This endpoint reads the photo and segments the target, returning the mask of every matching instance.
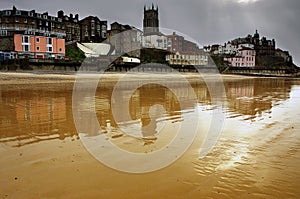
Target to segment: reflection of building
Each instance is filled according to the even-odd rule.
[[[276,104],[281,101],[289,99],[289,94],[291,90],[290,85],[286,85],[286,80],[268,79],[250,79],[247,80],[232,82],[225,83],[227,99],[228,99],[228,109],[233,112],[252,117],[253,118],[257,117],[257,114],[260,115],[265,111],[269,110]],[[281,92],[278,92],[278,88],[280,88]]]
[[[16,107],[16,115],[17,121],[28,121],[33,125],[39,125],[45,123],[49,123],[49,121],[56,122],[54,123],[65,122],[66,120],[66,99],[63,97],[59,97],[57,98],[51,99],[51,100],[47,98],[35,98],[29,102],[23,102],[19,104]]]
[[[0,117],[0,139],[5,138],[4,142],[15,142],[17,137],[18,141],[15,146],[19,146],[53,139],[62,139],[76,135],[76,131],[68,121],[72,121],[71,103],[71,95],[66,95],[65,89],[50,92],[46,90],[38,90],[37,94],[33,91],[28,92],[25,88],[24,90],[15,90],[1,91],[0,97],[2,102],[1,105],[1,115],[5,115],[5,117]]]

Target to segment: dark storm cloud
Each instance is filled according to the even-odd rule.
[[[186,34],[195,39],[200,44],[222,43],[237,37],[244,36],[250,33],[253,34],[257,28],[263,37],[264,35],[270,38],[276,38],[278,47],[290,50],[296,62],[300,64],[300,43],[298,38],[300,34],[300,24],[298,21],[300,17],[300,0],[259,0],[254,3],[238,3],[239,0],[164,0],[160,1],[156,0],[151,1],[135,0],[122,1],[116,0],[90,0],[86,1],[80,0],[20,0],[16,1],[8,0],[0,0],[0,8],[11,8],[14,3],[19,9],[35,9],[40,12],[49,11],[50,14],[55,15],[58,10],[63,9],[67,14],[72,13],[79,13],[81,18],[90,15],[97,15],[100,19],[104,19],[111,23],[115,21],[122,23],[127,23],[140,28],[142,26],[143,12],[143,7],[146,2],[149,6],[152,2],[159,5],[160,15],[160,23],[161,27],[172,29]]]

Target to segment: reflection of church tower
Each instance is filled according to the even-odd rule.
[[[152,3],[152,8],[147,9],[146,5],[144,8],[144,19],[143,23],[144,33],[145,35],[150,34],[154,34],[159,33],[159,26],[158,9],[158,5],[156,9],[155,9],[153,4]]]

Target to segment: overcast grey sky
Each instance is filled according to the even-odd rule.
[[[143,10],[144,5],[158,4],[160,13],[160,26],[164,28],[172,29],[185,34],[196,40],[200,45],[204,45],[218,43],[222,43],[235,38],[253,34],[257,28],[261,35],[270,38],[275,38],[277,42],[277,47],[290,51],[294,58],[296,64],[300,66],[300,25],[299,21],[300,17],[300,0],[160,0],[81,0],[0,0],[0,9],[12,8],[13,3],[17,8],[28,10],[34,9],[39,12],[43,12],[47,11],[52,15],[56,15],[57,11],[62,9],[67,14],[79,14],[81,18],[90,15],[95,15],[104,20],[108,20],[108,23],[117,22],[128,24],[142,28]]]

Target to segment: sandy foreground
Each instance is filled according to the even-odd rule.
[[[69,199],[94,198],[268,198],[300,198],[300,173],[299,169],[300,159],[300,113],[292,110],[298,109],[300,104],[297,88],[300,84],[299,80],[289,80],[294,82],[290,98],[279,105],[272,107],[265,117],[257,115],[258,120],[247,118],[241,114],[229,113],[224,124],[223,132],[216,147],[204,158],[198,158],[199,150],[205,135],[198,135],[194,142],[185,154],[173,164],[161,170],[155,172],[142,174],[132,174],[116,171],[100,163],[88,152],[80,140],[72,118],[68,118],[61,126],[55,124],[49,128],[41,128],[42,125],[27,123],[20,127],[19,124],[7,123],[5,119],[11,112],[13,106],[23,106],[19,101],[7,100],[0,101],[0,105],[6,106],[0,112],[1,123],[0,133],[5,134],[18,128],[19,136],[0,139],[0,198],[18,198],[44,199],[65,198]],[[0,73],[0,86],[5,89],[8,84],[12,88],[18,88],[22,85],[28,87],[32,84],[54,85],[58,87],[67,84],[73,85],[76,80],[76,74]],[[265,98],[249,105],[247,99],[241,103],[233,96],[233,107],[243,109],[259,109]],[[22,145],[25,134],[34,134],[41,129],[48,132],[50,136],[45,140],[41,142],[42,136],[37,135],[35,139],[27,140],[29,144]],[[100,80],[115,82],[126,74],[105,74]],[[256,78],[252,77],[221,75],[224,81],[236,81]],[[183,76],[191,81],[200,79],[197,74],[188,74]],[[134,144],[122,139],[115,139],[117,143],[126,146]],[[25,91],[19,93],[25,100],[32,95],[40,96],[33,92],[27,95]],[[148,77],[147,74],[137,74],[132,80]],[[175,79],[170,75],[161,75],[162,79]],[[100,78],[96,75],[87,74],[84,78]],[[71,107],[67,107],[66,113],[72,116]],[[10,91],[7,95],[14,99],[15,93]],[[215,76],[211,75],[206,78],[214,80]],[[70,99],[72,94],[68,93],[66,99]],[[278,97],[276,92],[270,99]],[[209,128],[203,121],[203,128]],[[278,90],[279,94],[285,87],[284,86]],[[249,88],[242,88],[248,93]],[[64,133],[69,136],[63,137]],[[264,88],[267,92],[269,88]],[[208,111],[207,116],[211,115]],[[254,96],[258,98],[262,96]]]
[[[78,78],[97,78],[103,81],[114,81],[119,79],[125,76],[125,73],[116,73],[94,74],[86,74],[68,73],[60,74],[40,72],[31,73],[21,72],[23,73],[13,72],[0,72],[0,85],[11,84],[32,84],[47,83],[73,83]],[[254,77],[241,76],[235,75],[216,75],[207,75],[207,77],[213,79],[217,77],[224,80],[230,80],[249,79]],[[200,75],[196,73],[189,73],[180,75],[184,78],[186,78],[189,80],[199,80]],[[150,73],[138,73],[132,75],[133,79],[142,78],[148,78]],[[166,74],[157,74],[154,76],[164,78],[169,78],[175,80],[177,75],[173,79],[174,75]]]

